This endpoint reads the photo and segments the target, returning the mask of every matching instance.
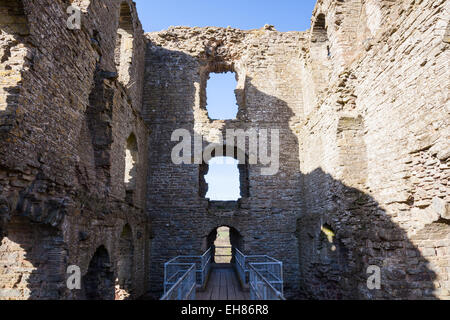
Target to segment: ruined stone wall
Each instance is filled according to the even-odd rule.
[[[242,233],[245,252],[267,253],[280,258],[285,263],[287,288],[299,287],[298,298],[362,298],[448,298],[448,152],[447,89],[448,39],[444,37],[448,26],[448,3],[443,2],[354,1],[318,1],[313,14],[311,30],[307,32],[279,33],[269,26],[259,30],[246,31],[215,28],[173,28],[163,32],[148,34],[147,65],[144,94],[144,115],[152,130],[151,141],[148,209],[155,227],[152,256],[154,269],[152,283],[161,281],[161,265],[167,259],[186,252],[199,253],[206,248],[207,239],[202,241],[216,226],[227,225]],[[205,195],[204,182],[198,180],[200,165],[172,165],[170,155],[174,143],[170,143],[170,136],[175,129],[184,128],[208,137],[209,142],[215,141],[214,130],[222,132],[227,128],[252,128],[281,128],[281,173],[274,177],[261,177],[256,166],[249,166],[249,195],[236,204],[209,204],[197,194]],[[238,85],[236,95],[240,108],[236,121],[211,121],[207,117],[205,95],[208,72],[236,71]],[[382,289],[368,290],[368,266],[379,266],[382,271]],[[295,235],[298,242],[297,253],[291,241]]]
[[[163,263],[172,257],[183,254],[198,254],[207,249],[207,237],[216,228],[224,225],[236,229],[243,238],[241,250],[248,254],[268,254],[285,262],[285,276],[287,291],[296,289],[298,281],[297,241],[295,237],[295,223],[300,207],[300,184],[297,139],[291,128],[303,112],[303,85],[299,73],[299,56],[305,34],[299,32],[281,33],[268,26],[260,30],[244,31],[228,28],[172,28],[163,32],[147,34],[148,45],[146,61],[147,65],[144,89],[144,117],[151,128],[149,161],[148,196],[148,210],[154,230],[152,245],[152,287],[159,288],[162,281]],[[220,143],[215,134],[220,133],[225,137],[225,129],[280,129],[280,171],[274,176],[261,176],[261,164],[248,166],[248,196],[244,196],[239,203],[223,206],[210,203],[199,195],[205,194],[199,179],[202,165],[174,165],[171,159],[172,148],[177,144],[171,141],[172,132],[180,127],[205,136],[204,148],[209,143]],[[207,79],[210,72],[221,72],[232,71],[236,73],[237,83],[236,96],[240,108],[236,120],[209,120],[206,108]]]
[[[94,253],[101,246],[106,248],[109,273],[113,274],[113,281],[118,277],[121,259],[120,240],[126,223],[132,231],[134,254],[132,285],[127,284],[127,291],[133,296],[142,295],[146,290],[148,227],[144,202],[148,129],[140,116],[144,50],[142,32],[134,4],[125,0],[122,5],[128,6],[128,17],[121,16],[120,4],[115,1],[72,1],[82,6],[81,30],[69,30],[66,23],[69,16],[66,11],[71,1],[1,1],[0,42],[1,53],[0,122],[1,131],[0,152],[0,215],[1,221],[0,264],[0,299],[42,299],[87,298],[86,293],[78,290],[69,291],[66,286],[66,270],[69,265],[79,265],[84,279]],[[137,136],[138,152],[136,186],[127,198],[124,181],[126,141],[132,132]],[[133,35],[132,48],[124,46],[127,66],[115,63],[115,51],[119,20],[130,20]],[[130,68],[131,79],[125,84],[121,73]],[[114,298],[114,282],[110,286]]]
[[[313,110],[300,126],[300,160],[303,177],[304,213],[298,222],[301,292],[311,298],[449,298],[449,292],[449,194],[448,179],[449,175],[448,68],[448,42],[444,36],[449,23],[449,1],[344,1],[319,1],[314,14],[327,13],[327,38],[332,42],[330,60],[332,76]],[[382,275],[381,290],[367,290],[367,268],[371,265],[380,266]],[[346,19],[358,21],[359,26],[357,35],[346,27]],[[362,6],[357,17],[345,8]],[[304,55],[306,65],[311,64],[311,51]],[[363,33],[365,23],[370,32]],[[353,39],[345,43],[336,39]],[[331,238],[323,237],[330,230]]]
[[[164,262],[178,255],[199,254],[206,250],[217,227],[228,226],[233,230],[233,244],[246,254],[267,254],[283,261],[287,297],[323,299],[449,298],[450,241],[449,216],[449,125],[448,121],[449,1],[319,0],[314,10],[310,31],[281,33],[271,26],[256,30],[176,27],[144,35],[132,1],[94,0],[0,0],[0,299],[122,299],[139,297],[147,291],[161,291]],[[280,169],[276,175],[261,176],[262,164],[240,165],[242,199],[236,202],[212,202],[204,198],[208,188],[203,178],[209,168],[205,162],[177,165],[171,161],[173,131],[183,128],[204,136],[203,149],[210,143],[228,144],[216,137],[229,129],[280,130]],[[236,96],[240,108],[236,120],[210,120],[206,108],[207,80],[211,72],[235,72],[237,81]],[[81,267],[84,289],[71,291],[66,288],[67,269],[71,264]],[[67,29],[68,5],[80,5],[82,15],[80,31]],[[370,290],[367,285],[368,266],[381,267],[381,290]]]

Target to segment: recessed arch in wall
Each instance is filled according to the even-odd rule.
[[[115,62],[118,72],[119,76],[119,80],[123,85],[128,85],[131,79],[131,68],[133,56],[134,42],[134,27],[132,13],[130,6],[128,2],[121,2],[119,10],[119,25],[117,30],[117,34],[115,52]]]
[[[310,54],[310,64],[311,62],[310,70],[314,85],[314,95],[318,98],[320,94],[327,86],[329,82],[331,60],[333,59],[333,49],[329,40],[328,33],[328,27],[325,14],[321,13],[315,17],[311,31]]]
[[[98,247],[91,260],[87,272],[82,279],[82,288],[85,300],[114,300],[114,274],[111,268],[111,263],[109,254],[105,246]]]
[[[330,44],[328,36],[326,20],[325,14],[321,13],[317,15],[317,16],[313,25],[311,36],[311,48],[315,50],[310,54],[317,54],[319,58],[330,58],[331,54],[330,49]]]
[[[127,223],[122,230],[119,240],[118,258],[117,265],[117,275],[115,285],[115,300],[124,300],[129,299],[132,295],[133,278],[134,270],[134,252],[133,235],[131,227]]]

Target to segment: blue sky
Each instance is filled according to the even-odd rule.
[[[206,197],[211,200],[232,201],[238,200],[240,197],[239,174],[238,165],[237,167],[238,161],[232,158],[222,157],[218,157],[210,160],[209,165],[209,171],[205,178],[209,188]]]
[[[171,26],[193,26],[203,27],[208,26],[225,27],[229,26],[244,30],[261,28],[266,24],[274,25],[277,31],[303,31],[309,29],[312,13],[317,0],[229,0],[225,1],[205,0],[136,0],[139,17],[145,32],[161,31]],[[236,100],[234,93],[237,84],[233,73],[225,74],[212,74],[207,86],[207,104],[210,119],[234,119],[237,112]],[[206,197],[212,200],[236,200],[240,197],[239,180],[237,162],[221,164],[214,159],[210,161],[210,169],[206,179],[210,189]]]
[[[214,120],[219,119],[225,120],[228,119],[235,119],[238,111],[238,106],[236,101],[235,90],[237,86],[236,78],[233,72],[219,74],[211,73],[207,85],[207,107],[209,118]]]
[[[266,24],[274,25],[278,31],[303,31],[310,28],[310,21],[316,0],[229,0],[225,1],[207,0],[135,0],[142,25],[146,32],[158,31],[166,29],[170,26],[196,26],[201,27],[210,26],[225,27],[229,26],[241,29],[257,29],[262,27]]]

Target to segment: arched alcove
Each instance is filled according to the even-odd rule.
[[[310,54],[311,66],[311,75],[313,79],[315,96],[318,97],[321,92],[325,89],[329,81],[331,59],[333,55],[330,41],[329,40],[326,19],[326,17],[322,12],[315,17],[311,32]]]
[[[116,45],[115,52],[115,62],[119,75],[119,81],[127,86],[131,78],[131,74],[130,74],[133,55],[134,39],[134,31],[133,20],[131,11],[130,6],[127,2],[122,2],[120,6],[119,21],[119,25],[117,31]]]
[[[311,40],[311,49],[315,49],[311,53],[319,56],[319,58],[328,58],[330,55],[330,49],[329,45],[330,45],[327,32],[326,19],[325,15],[321,13],[317,16],[314,24],[312,29]]]
[[[134,270],[134,251],[133,236],[131,227],[127,223],[124,227],[121,233],[119,240],[118,256],[117,267],[117,276],[115,286],[115,300],[124,300],[129,299],[132,295],[133,278]]]
[[[83,276],[82,283],[82,289],[84,293],[84,298],[87,300],[114,300],[114,274],[111,269],[111,265],[109,253],[104,246],[100,246],[94,254],[89,264],[87,273]]]

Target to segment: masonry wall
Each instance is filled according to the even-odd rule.
[[[172,28],[163,32],[148,34],[147,63],[144,93],[144,112],[146,121],[152,127],[150,161],[148,210],[154,224],[152,284],[157,288],[162,279],[162,264],[169,258],[190,252],[197,254],[206,249],[204,238],[217,226],[227,225],[242,233],[245,253],[267,253],[284,261],[289,295],[299,298],[344,299],[448,298],[448,122],[445,116],[448,102],[445,66],[448,62],[448,38],[444,35],[448,27],[448,6],[446,2],[397,3],[392,1],[318,1],[313,14],[311,30],[307,32],[279,33],[270,26],[257,30],[246,31],[215,28]],[[169,141],[173,130],[181,128],[207,136],[209,142],[217,142],[213,135],[228,128],[252,128],[281,128],[281,173],[273,177],[260,177],[257,166],[249,166],[249,195],[236,204],[219,205],[205,201],[198,194],[204,195],[204,184],[198,181],[198,165],[173,165],[169,156],[175,143]],[[240,110],[236,121],[209,121],[205,108],[205,94],[208,72],[235,71],[238,84],[236,94]],[[367,284],[369,267],[380,267],[383,285],[380,290],[370,290]],[[427,230],[436,230],[427,237]]]
[[[163,263],[177,255],[200,254],[207,249],[217,227],[228,226],[233,230],[233,244],[246,254],[267,254],[284,262],[285,292],[288,298],[317,299],[446,299],[450,297],[449,157],[448,80],[450,3],[446,1],[319,0],[313,13],[310,31],[281,33],[269,25],[257,30],[175,27],[156,33],[144,34],[132,1],[66,0],[0,1],[0,299],[135,299],[150,291],[160,294],[163,282]],[[242,197],[238,202],[212,202],[204,198],[207,187],[202,178],[208,169],[205,161],[179,165],[172,163],[172,132],[181,128],[205,137],[202,149],[211,143],[230,144],[217,138],[228,129],[280,130],[280,169],[275,175],[261,176],[262,164],[240,164]],[[239,110],[236,120],[213,121],[208,118],[206,94],[208,75],[213,72],[235,72],[237,83],[236,94]],[[79,266],[82,274],[82,290],[69,290],[66,284],[68,266]],[[82,9],[81,30],[69,30],[67,7],[74,3]],[[381,268],[381,289],[372,291],[367,285],[369,267]]]
[[[314,14],[327,13],[327,37],[336,44],[332,47],[331,64],[341,66],[332,70],[328,88],[300,129],[300,159],[303,175],[303,194],[305,201],[302,216],[298,222],[300,265],[300,277],[302,292],[306,297],[324,299],[359,298],[365,299],[430,298],[449,298],[448,268],[449,260],[448,179],[449,169],[448,93],[448,42],[445,37],[449,14],[448,1],[395,2],[383,1],[371,2],[345,1],[338,10],[338,3],[333,1],[319,1]],[[381,290],[368,290],[366,283],[368,266],[381,267]],[[358,20],[359,30],[364,30],[364,22],[371,33],[355,35],[346,29],[346,19]],[[323,226],[330,227],[334,235],[331,240],[325,242],[327,249],[323,249]],[[353,10],[347,11],[347,6],[361,5],[360,15],[351,17]],[[344,45],[338,38],[355,40]],[[306,53],[305,63],[313,59]],[[337,19],[343,19],[342,23],[336,25]]]
[[[148,130],[140,115],[141,101],[143,50],[142,30],[133,4],[127,0],[123,2],[128,8],[133,31],[133,54],[127,61],[131,65],[133,86],[121,82],[120,73],[125,66],[116,66],[114,55],[120,15],[119,4],[114,1],[82,1],[81,30],[68,30],[67,25],[69,1],[0,1],[2,35],[0,39],[2,80],[0,90],[1,163],[0,168],[1,235],[0,250],[0,299],[61,299],[88,298],[83,291],[66,289],[67,269],[70,265],[79,266],[84,279],[94,253],[100,247],[106,247],[109,272],[113,275],[113,281],[118,281],[118,263],[121,259],[120,238],[126,223],[131,229],[134,248],[139,253],[133,256],[133,284],[127,289],[133,298],[147,292],[148,221],[146,217],[144,200]],[[124,178],[126,141],[132,132],[138,137],[139,158],[137,162],[139,177],[131,197],[126,198]],[[114,282],[111,292],[108,296],[114,297]]]
[[[148,194],[147,209],[151,218],[154,231],[152,245],[152,288],[161,288],[164,262],[178,255],[199,254],[206,250],[207,237],[215,228],[225,225],[237,230],[243,239],[241,249],[246,254],[267,254],[285,262],[285,276],[287,293],[296,291],[298,267],[295,223],[300,207],[300,187],[297,139],[291,128],[303,111],[302,91],[303,85],[298,75],[298,58],[304,34],[295,32],[283,34],[268,26],[260,30],[246,31],[218,28],[174,28],[158,33],[147,34],[147,65],[144,89],[144,117],[151,128],[149,161]],[[176,142],[171,142],[171,133],[180,128],[188,129],[191,134],[200,134],[205,137],[204,148],[210,143],[220,143],[216,135],[221,134],[224,138],[227,129],[280,129],[280,171],[274,176],[261,176],[261,164],[248,166],[248,180],[249,192],[237,204],[215,205],[200,195],[205,193],[199,182],[200,164],[176,165],[172,163],[171,154]],[[235,71],[237,79],[236,97],[240,108],[236,120],[209,120],[206,108],[206,85],[209,72]]]

